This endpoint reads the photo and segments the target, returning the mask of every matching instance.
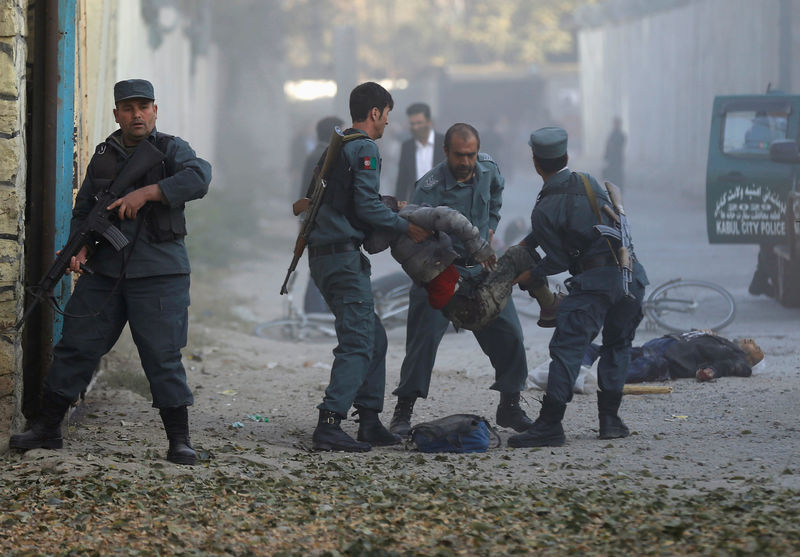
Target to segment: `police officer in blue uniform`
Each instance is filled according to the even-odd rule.
[[[571,399],[583,356],[591,341],[603,330],[598,369],[598,394],[599,438],[604,439],[626,437],[630,432],[618,415],[635,331],[642,318],[641,305],[647,281],[645,270],[633,255],[633,277],[627,294],[616,254],[619,244],[598,235],[593,227],[600,223],[587,191],[587,183],[593,193],[604,225],[613,226],[611,219],[601,207],[612,204],[607,192],[593,177],[572,172],[567,166],[567,134],[562,128],[548,127],[537,130],[530,137],[534,166],[544,183],[531,215],[532,231],[523,243],[531,249],[540,246],[546,255],[516,279],[521,284],[568,270],[572,276],[567,282],[569,293],[557,309],[555,330],[550,345],[551,360],[547,388],[537,420],[526,432],[510,437],[507,444],[513,447],[560,446],[566,443],[562,423],[567,404]]]
[[[504,180],[496,164],[488,154],[479,153],[480,141],[478,131],[469,124],[459,123],[452,126],[445,135],[444,148],[446,158],[418,181],[413,199],[413,204],[444,205],[457,210],[466,217],[479,229],[481,237],[490,242],[500,218]],[[443,314],[429,305],[426,289],[414,284],[411,289],[407,326],[406,354],[401,367],[401,380],[394,392],[398,399],[390,426],[392,432],[402,436],[408,433],[415,402],[418,397],[427,398],[436,352],[449,323]],[[496,319],[474,334],[482,350],[488,355],[495,370],[495,381],[490,388],[500,392],[500,401],[496,416],[498,425],[522,431],[533,423],[519,405],[520,391],[526,387],[527,367],[522,331],[513,301],[509,300],[508,304]],[[461,242],[453,238],[454,249],[461,255],[455,262],[462,280],[475,279],[484,267],[469,259]]]
[[[185,203],[205,196],[211,179],[211,168],[182,138],[156,132],[157,107],[152,84],[144,79],[132,79],[115,83],[115,119],[120,128],[97,147],[75,201],[71,231],[81,224],[93,207],[96,194],[104,191],[132,156],[141,142],[150,142],[165,155],[164,161],[150,169],[109,207],[119,219],[117,225],[128,240],[128,246],[117,252],[105,239],[84,248],[71,260],[70,271],[81,274],[65,310],[62,338],[54,348],[52,364],[45,380],[41,414],[24,433],[12,436],[9,445],[15,449],[62,448],[61,422],[69,406],[86,388],[102,356],[112,348],[127,322],[130,327],[153,396],[153,406],[159,409],[169,442],[168,460],[181,464],[195,464],[196,456],[189,439],[187,406],[194,403],[181,360],[181,350],[187,343],[190,267],[184,240],[186,230],[184,212]],[[93,272],[84,274],[84,263]]]
[[[351,93],[349,102],[353,125],[345,134],[354,138],[344,142],[340,159],[333,167],[328,177],[326,192],[308,243],[310,273],[334,315],[338,344],[335,349],[330,381],[319,409],[319,420],[312,439],[314,449],[362,452],[370,450],[372,446],[392,445],[401,442],[399,438],[388,431],[379,420],[378,415],[383,409],[385,382],[386,333],[375,311],[370,281],[370,262],[360,249],[368,231],[375,229],[407,234],[415,241],[423,241],[429,233],[398,216],[383,203],[379,194],[380,156],[375,140],[383,135],[393,103],[391,95],[377,83],[367,82],[356,87]],[[357,440],[353,439],[339,426],[353,404],[359,417]]]

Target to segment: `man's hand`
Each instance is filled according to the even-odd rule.
[[[497,262],[497,257],[496,255],[492,255],[491,257],[481,263],[482,267],[490,271],[494,270],[496,266]]]
[[[530,282],[532,278],[530,270],[523,271],[523,273],[516,277],[512,283],[512,286],[518,284],[526,284]]]
[[[298,200],[293,203],[293,212],[294,216],[298,216],[309,208],[311,201],[309,198],[305,197]]]
[[[83,274],[83,270],[79,267],[87,262],[88,247],[84,246],[78,253],[78,254],[72,257],[70,261],[69,267],[65,269],[64,274],[67,275],[72,272],[80,274]],[[61,253],[61,250],[57,251],[57,255]]]
[[[163,201],[163,195],[158,184],[152,184],[137,189],[121,198],[115,201],[106,208],[110,210],[118,209],[118,213],[120,220],[131,219],[135,219],[139,211],[147,201]]]
[[[699,382],[706,382],[712,380],[714,377],[714,370],[710,367],[705,367],[697,370],[696,375],[696,380]]]
[[[409,223],[408,232],[408,236],[416,243],[420,243],[430,236],[431,232],[416,225],[412,223]]]

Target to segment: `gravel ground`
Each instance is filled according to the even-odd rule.
[[[611,441],[597,440],[596,396],[576,394],[565,415],[566,446],[552,449],[509,449],[504,444],[511,431],[500,430],[504,447],[483,454],[422,459],[406,447],[378,448],[363,455],[315,454],[319,466],[338,460],[353,466],[391,463],[405,472],[442,481],[455,477],[467,481],[551,487],[592,486],[602,478],[623,490],[658,488],[689,494],[721,488],[742,493],[757,487],[772,490],[800,490],[800,420],[797,397],[800,380],[798,309],[787,309],[768,299],[749,296],[746,291],[757,250],[752,246],[709,246],[705,240],[703,200],[686,196],[674,198],[665,190],[629,192],[626,197],[637,249],[653,284],[678,276],[717,281],[733,293],[739,307],[736,321],[722,334],[754,337],[763,348],[767,358],[752,378],[725,378],[707,383],[684,380],[671,382],[672,394],[625,396],[621,414],[633,433],[629,438]],[[263,222],[264,235],[271,238],[265,257],[237,267],[237,272],[194,270],[190,342],[183,354],[197,402],[190,412],[192,438],[204,461],[190,471],[193,477],[210,479],[221,472],[246,475],[256,468],[276,477],[290,475],[310,446],[317,411],[328,377],[334,343],[331,338],[297,343],[254,336],[254,324],[280,316],[283,300],[277,294],[288,260],[294,223],[282,217]],[[166,443],[157,412],[151,408],[135,350],[125,337],[103,362],[103,372],[93,389],[67,422],[64,450],[3,454],[4,479],[19,479],[54,470],[70,478],[100,470],[112,477],[130,477],[157,469],[167,477],[185,474],[187,469],[164,462]],[[446,334],[437,358],[430,397],[417,403],[414,419],[422,421],[461,412],[477,413],[493,420],[499,394],[487,389],[494,373],[471,333]],[[387,424],[395,401],[390,393],[398,381],[406,331],[401,327],[389,330],[386,412],[382,416]],[[522,318],[530,369],[547,359],[547,345],[551,331],[538,328],[533,318]],[[528,415],[536,416],[542,391],[530,390],[524,393]],[[530,192],[508,191],[506,198],[528,212]],[[375,277],[392,270],[392,261],[382,255],[373,259]],[[641,327],[637,344],[664,333]],[[298,284],[304,284],[308,266],[302,261]],[[342,427],[354,435],[357,425],[348,419]],[[254,421],[255,414],[269,421]]]

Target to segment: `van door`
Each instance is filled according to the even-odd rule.
[[[715,98],[711,126],[706,185],[707,232],[710,243],[750,243],[781,242],[786,236],[785,214],[787,197],[792,188],[792,169],[787,165],[770,162],[769,147],[772,141],[779,139],[797,139],[800,115],[800,96],[772,94],[739,96],[721,96]]]

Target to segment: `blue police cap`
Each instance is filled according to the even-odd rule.
[[[142,98],[151,100],[155,100],[153,86],[149,81],[142,79],[130,79],[117,82],[114,87],[114,95],[115,103],[128,99],[135,98]]]
[[[538,158],[547,159],[555,159],[564,156],[567,152],[567,148],[568,136],[566,131],[559,127],[545,127],[537,130],[530,135],[530,139],[528,143],[531,147],[534,155]]]

